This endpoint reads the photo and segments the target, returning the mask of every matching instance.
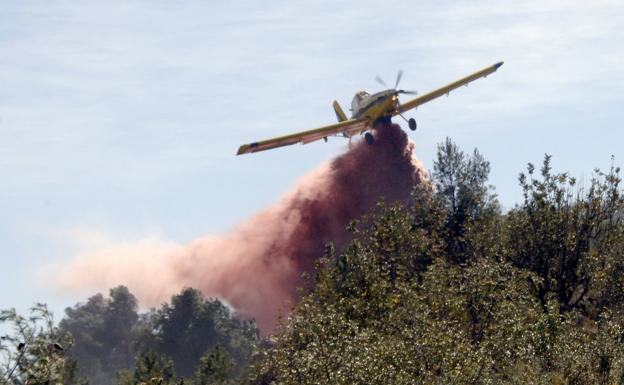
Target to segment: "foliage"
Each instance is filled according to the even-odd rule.
[[[193,385],[211,385],[209,384],[222,385],[233,383],[234,376],[233,375],[234,363],[226,350],[218,345],[201,358],[199,367],[193,378]]]
[[[550,156],[546,156],[541,171],[541,179],[533,179],[535,168],[529,163],[528,174],[521,174],[519,178],[525,201],[507,215],[508,257],[515,265],[535,272],[538,279],[532,281],[532,288],[541,303],[545,304],[550,293],[556,297],[563,311],[579,309],[595,318],[607,306],[621,303],[620,274],[624,266],[621,259],[622,235],[621,217],[624,207],[624,200],[619,189],[620,182],[619,169],[613,167],[606,175],[597,169],[588,189],[577,187],[576,180],[565,173],[553,174],[550,165]]]
[[[465,262],[469,257],[471,244],[468,238],[471,227],[499,212],[499,206],[495,196],[491,191],[492,187],[487,184],[490,166],[476,148],[469,157],[448,137],[444,143],[438,145],[437,157],[434,163],[433,180],[437,197],[446,210],[444,232],[444,237],[446,244],[447,258],[455,262]]]
[[[218,353],[209,360],[213,365],[217,362],[224,364],[231,379],[241,376],[259,339],[259,335],[254,322],[239,320],[231,316],[230,310],[217,299],[204,299],[199,291],[188,288],[173,296],[170,303],[163,304],[161,308],[138,315],[136,298],[124,286],[110,289],[110,299],[98,294],[93,296],[85,303],[66,309],[66,317],[60,322],[60,329],[74,336],[75,343],[69,353],[77,360],[80,374],[87,377],[93,385],[112,385],[117,377],[121,383],[146,382],[153,378],[176,382],[174,373],[188,380],[205,364],[201,361],[203,356]]]
[[[163,385],[175,383],[174,376],[173,361],[165,356],[157,353],[152,350],[141,355],[137,361],[135,369],[133,373],[127,370],[120,371],[118,384],[121,385],[152,384]]]
[[[75,342],[69,353],[78,361],[80,374],[88,378],[93,385],[102,385],[111,384],[119,370],[132,367],[135,361],[132,346],[134,337],[133,330],[138,319],[136,298],[123,285],[110,290],[110,298],[106,298],[99,294],[92,296],[83,304],[78,304],[72,308],[66,308],[66,317],[60,321],[59,328],[73,336]]]
[[[340,251],[328,246],[298,303],[273,336],[261,342],[254,323],[233,318],[229,308],[215,299],[204,299],[199,291],[187,287],[160,308],[138,315],[136,300],[123,286],[111,290],[109,299],[99,294],[68,310],[58,330],[44,307],[35,308],[32,319],[23,318],[10,311],[3,312],[1,320],[14,323],[16,333],[1,340],[4,363],[0,373],[7,384],[59,383],[70,384],[76,379],[76,364],[61,351],[53,349],[55,343],[70,347],[69,332],[76,341],[70,352],[94,384],[165,384],[309,384],[611,384],[624,384],[624,227],[621,220],[624,206],[618,167],[604,173],[597,169],[587,186],[580,186],[574,178],[551,170],[551,158],[546,156],[538,176],[532,163],[519,179],[524,201],[503,214],[487,181],[490,165],[476,150],[467,156],[449,138],[439,148],[431,185],[415,186],[410,203],[390,205],[380,202],[368,215],[349,224],[353,240]]]
[[[61,384],[70,385],[76,383],[76,363],[65,355],[65,350],[72,345],[71,337],[66,333],[61,332],[54,324],[52,314],[45,304],[37,304],[29,310],[31,314],[27,317],[20,315],[13,309],[0,311],[0,323],[5,324],[14,331],[10,334],[0,336],[0,384]]]
[[[249,382],[256,384],[357,384],[380,383],[407,384],[607,384],[624,382],[624,315],[622,307],[622,256],[624,241],[620,219],[622,210],[618,171],[615,167],[605,174],[597,172],[587,190],[581,189],[565,174],[551,174],[550,157],[545,157],[541,181],[520,176],[525,202],[503,215],[486,185],[488,165],[477,153],[467,159],[449,140],[440,148],[434,190],[416,187],[409,207],[378,205],[373,213],[352,225],[353,241],[338,253],[330,247],[324,258],[320,260],[308,294],[304,296],[256,361]]]
[[[228,308],[216,299],[204,299],[200,292],[186,287],[180,294],[173,296],[170,304],[164,304],[160,310],[154,314],[155,333],[155,350],[172,358],[177,373],[185,377],[191,376],[196,370],[200,364],[200,360],[204,354],[216,348],[224,350],[233,361],[233,365],[239,369],[246,364],[259,336],[254,324],[248,321],[241,321],[232,317]]]
[[[401,250],[401,245],[417,244],[423,236],[416,228],[407,237],[387,237],[383,244],[376,241],[380,230],[374,225],[366,235],[369,242],[355,242],[334,261],[329,254],[323,262],[325,266],[319,273],[315,292],[305,297],[277,337],[275,348],[264,352],[264,358],[257,368],[255,382],[298,383],[370,383],[458,383],[469,382],[482,377],[483,373],[493,373],[497,355],[508,354],[508,361],[522,363],[533,357],[525,346],[540,343],[533,333],[543,316],[539,305],[528,295],[528,287],[525,274],[509,265],[484,258],[464,268],[449,263],[438,256],[425,272],[414,271],[410,258],[397,258],[390,264],[384,254],[390,246]],[[386,225],[383,229],[404,234],[409,225],[407,212],[395,206],[375,221]],[[501,370],[492,380],[503,379],[511,374]],[[512,344],[499,345],[510,335],[516,336]],[[517,325],[526,325],[527,330],[517,330]]]

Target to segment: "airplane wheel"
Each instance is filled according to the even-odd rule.
[[[373,135],[369,132],[365,133],[365,139],[367,143],[367,144],[372,145],[374,143],[374,139]]]
[[[409,128],[413,131],[415,131],[417,127],[417,124],[414,118],[410,118],[408,122],[408,124]]]

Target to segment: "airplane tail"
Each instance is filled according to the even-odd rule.
[[[337,101],[334,101],[333,103],[333,107],[336,114],[336,116],[339,122],[342,122],[348,120],[347,116],[346,115],[342,109]]]

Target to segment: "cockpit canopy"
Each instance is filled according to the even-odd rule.
[[[358,91],[354,96],[353,101],[352,99],[351,110],[353,114],[354,114],[358,111],[361,104],[364,99],[370,96],[370,94],[365,91]]]

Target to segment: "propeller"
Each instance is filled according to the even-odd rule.
[[[387,85],[380,76],[376,76],[375,79],[376,81],[386,88],[389,88],[389,86],[387,86]]]
[[[397,74],[396,80],[393,88],[392,89],[394,92],[393,99],[396,103],[396,111],[399,116],[408,123],[410,129],[415,131],[416,127],[416,123],[413,118],[408,120],[401,112],[401,105],[399,101],[398,94],[404,94],[413,95],[417,94],[417,91],[409,90],[397,89],[398,86],[403,75],[403,71],[399,70]],[[375,80],[383,86],[389,88],[383,80],[379,76],[375,76]]]
[[[396,79],[395,84],[393,88],[397,93],[397,94],[401,94],[416,95],[418,91],[397,89],[398,86],[403,75],[403,70],[399,70]],[[383,80],[380,76],[376,76],[375,79],[376,81],[386,88],[390,88]]]
[[[397,89],[399,83],[403,75],[403,70],[399,70],[397,74],[396,80],[395,84],[394,89]]]

